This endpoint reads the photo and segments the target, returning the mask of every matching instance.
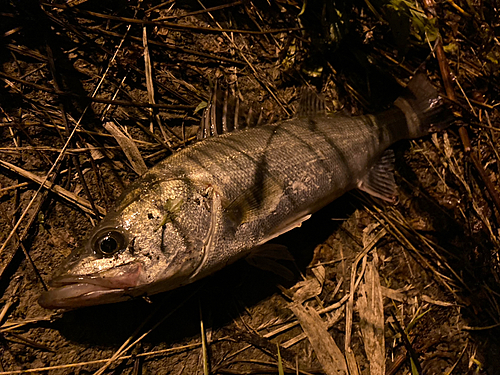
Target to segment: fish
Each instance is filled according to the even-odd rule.
[[[270,240],[299,226],[315,212],[350,190],[357,188],[386,201],[393,201],[397,192],[394,177],[394,151],[389,147],[400,140],[417,138],[445,129],[454,121],[450,109],[424,74],[416,74],[401,95],[388,110],[375,114],[353,116],[326,113],[324,100],[318,94],[306,93],[301,97],[296,117],[286,120],[237,130],[206,138],[169,156],[151,168],[127,189],[115,206],[91,232],[83,245],[72,252],[49,283],[51,288],[40,295],[39,304],[47,309],[72,309],[86,306],[118,302],[132,298],[143,297],[177,288],[201,279],[250,254]],[[210,110],[206,110],[204,120],[209,124]]]

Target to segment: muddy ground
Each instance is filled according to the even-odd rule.
[[[499,216],[498,206],[499,146],[499,13],[497,1],[397,2],[331,2],[257,1],[217,2],[97,1],[41,2],[4,1],[1,8],[0,71],[0,241],[1,339],[0,374],[47,372],[51,374],[264,374],[271,373],[330,374],[348,371],[352,374],[499,374]],[[86,234],[138,174],[104,124],[112,120],[137,146],[148,167],[194,141],[203,107],[216,80],[265,121],[277,121],[293,116],[302,86],[311,85],[325,94],[327,109],[357,115],[386,109],[417,70],[425,73],[453,108],[458,122],[443,133],[394,145],[399,202],[391,206],[357,191],[349,193],[316,213],[300,227],[272,241],[286,246],[295,259],[279,261],[295,275],[290,279],[252,266],[243,260],[193,285],[147,298],[68,311],[47,311],[36,300],[64,258],[85,241]],[[47,176],[58,188],[38,188]]]

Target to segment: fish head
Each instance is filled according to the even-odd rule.
[[[39,300],[40,305],[46,308],[60,308],[69,309],[92,305],[117,302],[135,297],[148,295],[175,288],[190,282],[190,277],[202,262],[204,254],[204,240],[208,234],[210,223],[210,197],[204,189],[178,179],[158,181],[150,184],[138,184],[126,193],[115,208],[91,231],[84,245],[73,251],[49,283],[52,288],[42,294]]]

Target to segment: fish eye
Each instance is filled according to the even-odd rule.
[[[101,254],[105,256],[111,256],[117,252],[125,249],[127,245],[126,237],[121,231],[115,230],[108,230],[97,234],[95,239],[93,247],[96,252]]]

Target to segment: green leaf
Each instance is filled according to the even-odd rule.
[[[408,50],[410,42],[421,44],[431,43],[435,41],[439,35],[435,19],[429,20],[419,5],[415,0],[365,0],[368,7],[378,18],[388,23],[391,29],[395,42],[400,54],[404,54]]]
[[[419,7],[417,3],[411,1],[403,0],[406,3],[410,13],[411,25],[411,35],[419,42],[423,44],[428,42],[434,42],[437,38],[439,36],[439,32],[436,26],[436,19],[428,19],[423,10]]]
[[[206,101],[202,101],[196,108],[194,111],[194,115],[195,114],[199,111],[207,107],[208,103]]]
[[[279,375],[284,375],[284,370],[282,361],[280,351],[279,345],[278,343],[276,344],[277,348],[278,364],[278,369]]]
[[[391,0],[389,3],[385,4],[385,15],[390,27],[397,47],[400,54],[405,54],[409,47],[408,42],[410,34],[410,12],[405,2],[401,0]]]
[[[411,374],[414,375],[420,375],[414,362],[412,358],[410,358],[411,364]]]
[[[323,71],[323,67],[321,66],[317,66],[309,70],[309,68],[308,67],[304,67],[302,68],[302,72],[308,76],[313,78],[317,78],[321,76]]]
[[[425,315],[432,310],[432,307],[422,313],[418,314],[420,311],[420,307],[417,311],[417,314],[408,325],[405,330],[405,333],[409,333],[420,319]]]
[[[445,52],[449,54],[455,54],[457,53],[459,49],[458,44],[454,43],[451,43],[443,46]]]
[[[494,48],[486,55],[486,59],[495,64],[499,64],[500,59],[500,55],[499,51]]]

